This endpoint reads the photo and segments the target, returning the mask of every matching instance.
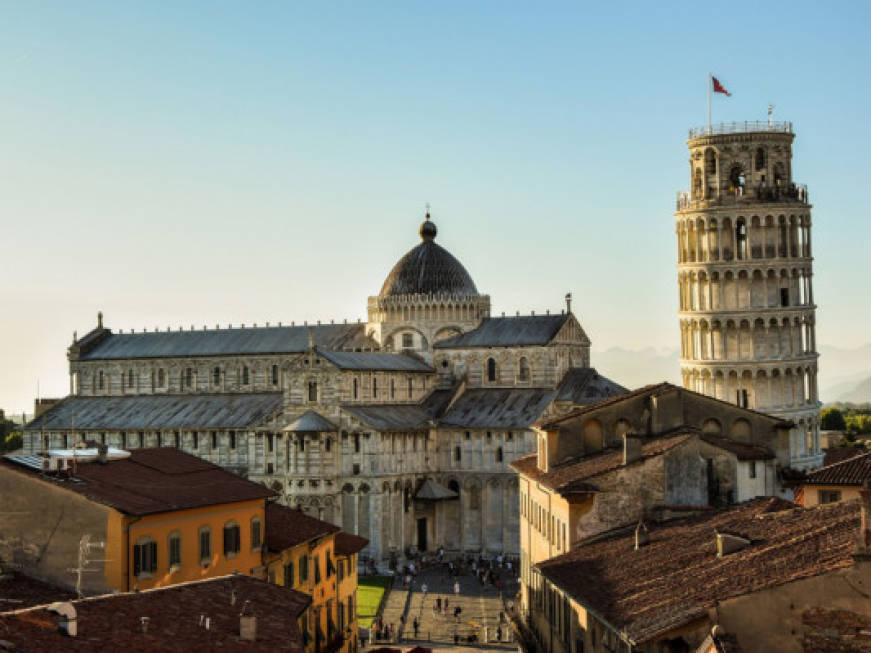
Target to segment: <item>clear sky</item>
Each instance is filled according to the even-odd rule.
[[[67,389],[65,349],[76,329],[81,336],[95,325],[98,309],[111,329],[365,318],[366,297],[377,292],[392,264],[415,243],[425,201],[431,202],[440,242],[464,263],[482,292],[491,294],[494,312],[560,310],[567,290],[595,348],[678,347],[674,191],[688,187],[686,129],[705,122],[705,75],[712,70],[734,95],[714,99],[714,121],[765,119],[767,105],[795,125],[794,178],[808,184],[813,204],[818,343],[852,347],[870,341],[866,261],[869,239],[867,200],[859,191],[869,176],[869,4],[805,2],[654,3],[388,2],[0,2],[0,236],[4,245],[0,308],[0,408],[30,410],[39,380],[42,396],[62,395]]]

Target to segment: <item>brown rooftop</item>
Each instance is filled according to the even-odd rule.
[[[577,485],[582,482],[623,466],[623,448],[612,448],[551,466],[547,473],[538,468],[537,454],[531,454],[509,464],[520,473],[553,490],[574,491],[595,491],[595,487],[589,484]],[[685,441],[697,433],[681,431],[680,433],[665,436],[645,438],[642,444],[640,460],[660,455]]]
[[[804,483],[810,485],[851,485],[860,486],[867,480],[871,480],[871,451],[818,469],[807,473]]]
[[[246,576],[233,575],[139,592],[100,596],[70,601],[76,612],[78,634],[74,638],[59,631],[57,614],[42,606],[0,614],[0,637],[10,643],[18,650],[92,651],[96,650],[163,651],[276,651],[303,651],[303,643],[297,620],[312,600],[305,594]],[[240,640],[240,613],[244,607],[248,615],[256,616],[256,642]],[[143,632],[142,617],[148,617],[147,632]],[[206,617],[210,621],[208,630],[204,624]]]
[[[305,542],[338,532],[340,528],[332,524],[307,515],[301,510],[271,502],[266,505],[266,518],[265,542],[268,549],[272,551],[281,551]]]
[[[345,556],[355,554],[361,550],[369,543],[368,539],[349,533],[342,531],[337,534],[335,540],[335,551],[336,555],[341,555]]]
[[[65,588],[29,577],[14,571],[6,571],[0,575],[0,612],[20,609],[57,601],[66,601],[77,597],[76,593]]]
[[[1,457],[0,463],[3,467],[80,494],[94,501],[131,515],[143,515],[266,498],[276,495],[273,491],[260,484],[244,479],[213,464],[171,447],[133,449],[129,458],[109,461],[104,464],[97,462],[77,463],[74,474],[68,476],[66,472],[44,474]]]
[[[647,394],[651,396],[657,396],[675,390],[697,396],[704,399],[726,405],[732,408],[736,408],[734,404],[678,386],[668,382],[662,382],[644,386],[640,388],[610,397],[601,401],[583,406],[558,417],[538,422],[532,426],[548,430],[566,421],[578,416],[592,412],[601,408],[620,403],[622,401]],[[742,410],[765,417],[774,422],[779,426],[792,427],[793,423],[762,412],[747,408],[742,408]]]
[[[704,617],[718,601],[851,566],[860,520],[860,504],[854,501],[802,509],[775,497],[754,500],[722,511],[649,526],[650,543],[634,551],[634,533],[624,529],[600,536],[568,553],[537,565],[543,575],[636,645],[646,642],[665,632]],[[725,532],[751,540],[747,547],[718,559],[715,535]]]

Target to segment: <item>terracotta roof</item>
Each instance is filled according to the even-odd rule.
[[[78,463],[73,477],[69,478],[65,473],[41,475],[39,471],[0,458],[0,466],[76,493],[130,515],[143,515],[266,498],[276,495],[273,491],[260,484],[244,479],[213,464],[171,447],[132,449],[129,458],[101,463]]]
[[[765,446],[742,442],[723,437],[705,433],[701,433],[700,438],[710,444],[735,454],[739,460],[768,460],[776,458],[774,452]]]
[[[596,403],[586,405],[556,418],[543,421],[534,425],[542,429],[546,430],[568,420],[604,407],[619,403],[624,400],[647,394],[655,396],[674,390],[693,395],[734,408],[734,404],[680,387],[668,382],[663,382],[644,386],[637,389],[610,397]],[[767,418],[785,427],[794,425],[792,423],[762,412],[746,408],[741,409]]]
[[[233,575],[133,593],[113,594],[71,601],[77,616],[77,636],[71,637],[57,630],[59,617],[44,606],[0,614],[0,638],[12,643],[16,650],[65,651],[121,650],[136,651],[239,651],[264,650],[303,651],[303,642],[296,620],[310,604],[310,597],[297,591],[245,576]],[[256,642],[240,641],[240,612],[247,603],[246,613],[256,617]],[[142,632],[141,617],[149,618],[147,633]],[[201,616],[210,620],[209,628],[200,625]]]
[[[300,510],[272,502],[266,506],[266,515],[265,540],[267,548],[272,551],[282,551],[302,543],[340,531],[340,527],[307,515]]]
[[[56,601],[67,601],[76,597],[75,592],[59,586],[38,580],[14,571],[0,574],[0,612],[4,611],[17,610]]]
[[[854,485],[861,486],[865,480],[871,480],[871,451],[862,455],[853,457],[807,473],[804,483],[810,485]]]
[[[334,550],[337,556],[344,556],[357,553],[365,547],[369,543],[368,539],[349,533],[342,531],[337,534],[335,538]]]
[[[860,519],[860,507],[857,500],[802,509],[775,497],[754,500],[725,510],[649,526],[650,544],[634,551],[634,534],[623,529],[580,546],[571,552],[538,564],[541,573],[597,615],[634,644],[644,643],[669,630],[703,617],[720,601],[850,566]],[[722,558],[716,557],[716,532],[728,532],[751,540],[751,544]]]
[[[528,455],[509,464],[520,473],[551,489],[563,492],[595,491],[595,486],[584,482],[601,474],[615,470],[623,466],[623,450],[611,448],[577,459],[551,466],[549,472],[544,472],[537,467],[537,454]],[[681,432],[667,436],[648,438],[642,444],[641,460],[660,455],[697,434]]]

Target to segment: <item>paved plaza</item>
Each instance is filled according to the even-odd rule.
[[[435,648],[441,651],[454,650],[518,650],[509,625],[506,603],[516,596],[518,584],[513,572],[497,568],[502,586],[501,592],[491,583],[482,584],[470,569],[458,576],[450,576],[446,566],[439,565],[419,573],[408,589],[404,587],[401,577],[397,577],[395,586],[387,600],[382,615],[383,624],[392,624],[399,633],[403,649],[418,644]],[[416,638],[413,624],[416,617],[420,624]],[[457,607],[462,609],[458,617],[453,616]],[[459,584],[459,595],[455,591],[455,583]],[[376,648],[380,645],[371,642],[369,647]],[[460,641],[455,645],[455,634]],[[506,616],[500,622],[500,613]],[[380,646],[391,646],[381,642]],[[440,603],[443,609],[436,609]],[[475,641],[468,641],[471,635]],[[445,612],[444,601],[448,604]],[[501,634],[501,641],[496,638]]]

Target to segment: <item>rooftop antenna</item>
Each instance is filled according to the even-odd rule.
[[[773,123],[773,115],[774,105],[769,103],[768,108],[768,126],[771,127]]]
[[[80,539],[79,545],[78,564],[76,568],[69,569],[67,570],[76,573],[76,591],[79,599],[84,598],[81,587],[82,577],[82,573],[95,572],[100,572],[100,569],[90,569],[86,566],[92,562],[107,562],[107,559],[93,560],[89,559],[90,549],[105,549],[105,542],[90,542],[90,534],[84,534]]]

